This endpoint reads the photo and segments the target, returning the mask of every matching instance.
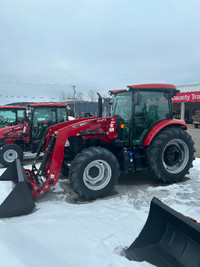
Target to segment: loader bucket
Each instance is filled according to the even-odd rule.
[[[180,266],[200,267],[200,226],[190,219],[186,217],[167,206],[154,197],[151,202],[149,215],[145,224],[141,232],[129,248],[125,252],[126,256],[129,260],[140,261],[146,261],[156,266],[163,267],[182,267]]]
[[[16,159],[5,171],[0,177],[0,181],[10,181],[14,182],[15,185],[13,189],[7,197],[2,203],[0,206],[0,218],[5,218],[27,214],[31,212],[35,206],[35,204],[31,195],[28,185],[26,181],[26,175],[24,170],[21,164],[19,159]]]

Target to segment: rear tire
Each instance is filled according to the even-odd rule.
[[[147,160],[147,166],[150,173],[156,181],[160,181],[166,183],[171,183],[181,181],[185,175],[189,173],[189,170],[192,166],[192,162],[194,159],[194,154],[195,150],[194,147],[194,143],[192,140],[190,135],[184,130],[178,127],[174,128],[169,128],[159,133],[153,140],[146,152]]]
[[[17,157],[21,162],[23,159],[23,152],[21,148],[18,145],[14,144],[6,144],[0,148],[0,163],[6,167],[8,167]]]
[[[91,148],[85,149],[78,154],[76,156],[72,162],[69,171],[69,175],[71,186],[76,193],[80,196],[88,200],[103,197],[110,193],[113,189],[117,182],[119,175],[119,165],[117,160],[113,153],[106,149],[101,147],[89,147]]]

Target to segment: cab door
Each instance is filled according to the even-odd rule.
[[[32,120],[32,141],[35,142],[40,142],[44,136],[46,132],[47,128],[48,128],[51,126],[56,124],[57,123],[56,114],[56,108],[48,107],[38,107],[34,109]]]
[[[133,127],[133,145],[140,144],[142,144],[144,139],[149,131],[153,128],[154,125],[160,121],[168,119],[172,119],[172,111],[171,107],[170,94],[168,93],[156,91],[151,91],[145,90],[143,91],[139,91],[140,97],[140,103],[134,106]]]

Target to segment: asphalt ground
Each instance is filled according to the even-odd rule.
[[[194,128],[194,126],[195,125],[191,124],[186,125],[188,126],[187,132],[191,135],[193,140],[195,144],[195,150],[196,148],[195,157],[196,157],[200,158],[200,127],[198,128]]]

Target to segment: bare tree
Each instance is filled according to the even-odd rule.
[[[60,92],[59,101],[62,102],[66,102],[67,101],[67,97],[65,92],[63,90]]]
[[[91,102],[95,102],[97,99],[97,92],[95,90],[91,89],[88,93],[88,97]]]
[[[79,101],[83,101],[84,100],[84,96],[82,92],[78,92],[76,95],[76,100]]]
[[[74,97],[72,92],[68,92],[67,96],[67,100],[72,100],[70,101],[74,100]]]
[[[101,96],[103,97],[101,98],[109,98],[109,95],[105,93],[104,92]]]

